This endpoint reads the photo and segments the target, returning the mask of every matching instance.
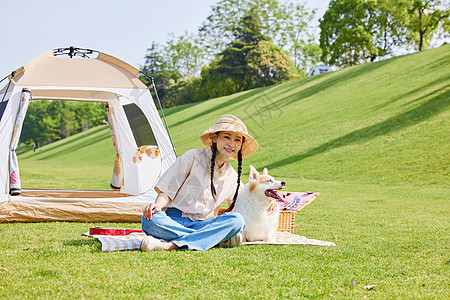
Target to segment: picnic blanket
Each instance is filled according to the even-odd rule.
[[[109,251],[132,250],[140,249],[140,244],[146,235],[142,232],[133,232],[127,235],[92,235],[88,232],[82,234],[88,236],[98,239],[102,245],[102,251]],[[306,237],[286,232],[275,232],[272,242],[264,242],[260,241],[256,242],[245,242],[241,245],[265,244],[282,245],[306,245],[329,246],[336,246],[335,243],[306,238]]]
[[[303,193],[299,192],[276,192],[280,200],[277,201],[280,211],[291,211],[298,212],[304,208],[320,195],[320,193],[310,192]]]

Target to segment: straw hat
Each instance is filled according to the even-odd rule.
[[[222,131],[229,131],[237,133],[243,135],[245,138],[244,142],[241,148],[242,158],[246,157],[254,153],[258,147],[257,141],[250,135],[248,133],[246,126],[243,121],[236,117],[232,115],[222,115],[216,123],[216,124],[211,127],[203,133],[200,137],[201,142],[206,146],[211,146],[212,142],[212,134]],[[237,159],[237,154],[232,157],[232,159]]]

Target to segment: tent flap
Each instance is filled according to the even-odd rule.
[[[10,144],[9,166],[10,172],[10,181],[9,179],[10,187],[10,194],[20,194],[21,187],[20,180],[18,160],[15,151],[17,147],[19,141],[19,137],[21,132],[22,126],[31,96],[30,90],[24,89],[23,88],[22,92],[19,108],[14,125],[13,133]]]

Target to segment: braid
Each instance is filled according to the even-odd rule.
[[[215,163],[215,159],[216,155],[217,147],[215,142],[212,142],[211,148],[212,150],[211,167],[211,190],[212,196],[216,201],[216,190],[214,186],[213,180]]]
[[[238,172],[237,183],[237,187],[234,195],[232,204],[229,207],[226,211],[227,212],[231,211],[234,207],[237,199],[240,185],[240,179],[242,171],[242,153],[240,149],[238,152]]]

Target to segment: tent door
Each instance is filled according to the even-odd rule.
[[[15,151],[17,147],[23,123],[29,103],[31,96],[31,92],[23,88],[19,107],[15,122],[10,144],[9,153],[9,166],[10,176],[9,180],[10,186],[10,195],[17,195],[21,193],[21,186],[20,181],[18,160]]]
[[[108,120],[112,139],[113,144],[116,154],[114,164],[113,173],[110,185],[113,189],[120,189],[124,184],[123,177],[123,173],[122,152],[121,147],[118,141],[117,129],[116,128],[117,124],[117,120],[115,114],[115,110],[110,103],[107,107]]]

